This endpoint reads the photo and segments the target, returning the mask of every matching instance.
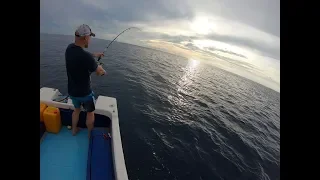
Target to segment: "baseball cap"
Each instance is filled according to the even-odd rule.
[[[83,24],[79,26],[75,32],[75,36],[79,37],[86,36],[90,35],[91,36],[95,37],[95,35],[91,30],[91,29],[88,25],[84,24]]]

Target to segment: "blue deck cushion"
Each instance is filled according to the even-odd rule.
[[[87,168],[87,180],[110,180],[114,179],[113,164],[112,152],[111,147],[111,140],[107,133],[104,131],[99,129],[95,129],[91,131],[91,135],[89,145],[88,155]]]

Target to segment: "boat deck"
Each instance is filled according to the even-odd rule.
[[[89,140],[88,139],[88,129],[81,129],[76,136],[72,136],[71,130],[68,130],[66,126],[63,126],[60,132],[57,134],[48,133],[46,132],[41,142],[40,147],[40,180],[85,180],[86,178],[87,161],[88,153]]]

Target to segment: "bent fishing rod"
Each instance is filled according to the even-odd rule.
[[[141,31],[142,31],[142,30],[136,27],[130,27],[124,30],[115,37],[107,46],[103,52],[103,56],[104,54],[113,42],[122,34],[126,31],[132,29],[137,29]],[[103,64],[99,61],[101,60],[101,56],[100,56],[97,61],[98,63]]]

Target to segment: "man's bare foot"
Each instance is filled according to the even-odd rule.
[[[80,129],[79,127],[75,127],[77,128],[73,128],[72,131],[72,135],[75,136]]]

